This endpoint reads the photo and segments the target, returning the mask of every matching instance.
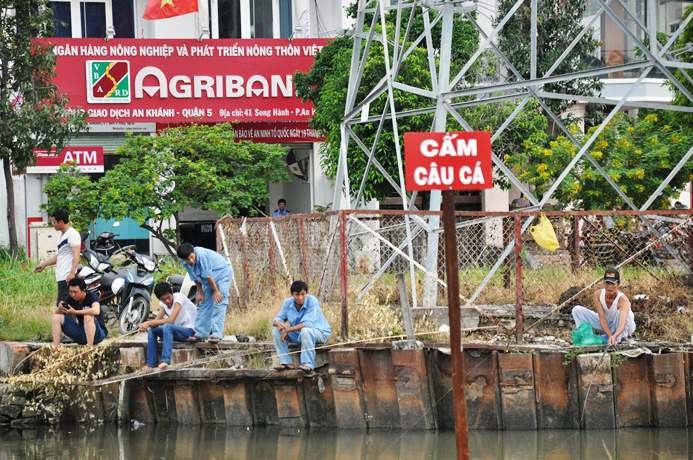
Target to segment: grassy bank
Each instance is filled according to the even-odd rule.
[[[33,273],[34,264],[23,258],[10,257],[6,255],[0,255],[0,340],[50,340],[50,319],[55,304],[56,286],[53,270],[46,270],[41,273]]]
[[[42,273],[32,273],[34,264],[25,260],[0,255],[0,340],[50,340],[50,322],[56,291],[53,269],[49,269]],[[624,293],[632,297],[636,294],[646,294],[649,300],[633,303],[634,312],[646,314],[647,320],[638,326],[638,338],[650,340],[688,341],[693,331],[693,289],[668,273],[630,267],[622,271]],[[371,339],[404,333],[400,314],[393,307],[400,303],[395,275],[386,274],[364,298],[357,302],[355,293],[370,279],[370,275],[353,274],[349,279],[349,336],[356,339]],[[240,301],[233,286],[225,333],[230,334],[251,336],[267,341],[271,336],[271,321],[284,299],[289,296],[287,286],[278,284],[273,292],[269,292],[261,299],[251,299],[247,305]],[[585,286],[603,274],[602,269],[584,269],[574,274],[560,267],[547,267],[525,271],[524,288],[525,302],[537,304],[557,304],[568,289]],[[498,273],[491,281],[477,303],[482,304],[514,304],[513,275],[509,286],[505,287],[503,275]],[[321,299],[324,311],[333,329],[332,343],[338,340],[341,306],[338,299]],[[461,270],[460,275],[462,295],[470,295],[488,271],[483,268]],[[157,280],[173,273],[183,273],[183,269],[176,261],[168,260],[161,265]],[[417,332],[435,331],[436,326],[423,317],[416,324]],[[419,302],[422,294],[423,278],[419,277],[416,282]],[[591,289],[576,302],[590,304]],[[434,335],[423,339],[435,341],[443,338]],[[439,304],[446,304],[441,290]],[[152,308],[155,312],[158,307],[155,301]]]

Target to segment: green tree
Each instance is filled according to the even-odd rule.
[[[55,57],[49,45],[33,38],[50,36],[52,31],[52,19],[51,10],[46,0],[27,1],[0,0],[0,89],[0,156],[4,173],[7,201],[7,215],[10,249],[14,252],[18,251],[17,232],[14,219],[15,211],[15,200],[12,177],[12,168],[22,174],[34,161],[33,148],[61,150],[67,140],[84,128],[84,114],[68,111],[66,97],[60,94],[52,82],[55,64]]]
[[[350,64],[353,43],[350,37],[339,36],[322,49],[310,71],[295,75],[296,88],[298,96],[313,103],[315,107],[315,113],[312,123],[314,127],[325,135],[326,139],[322,146],[321,161],[323,169],[329,177],[335,177],[339,158],[340,136],[340,123],[343,117],[350,74]],[[418,88],[431,89],[431,77],[428,65],[425,39],[402,63],[396,80]],[[457,15],[454,20],[451,71],[461,68],[478,46],[478,37],[472,24]],[[365,65],[357,100],[362,99],[377,81],[385,75],[385,69],[382,44],[373,42]],[[391,123],[386,119],[375,150],[375,155],[386,171],[397,181],[398,176],[397,161],[393,146],[394,141]],[[365,172],[368,156],[352,141],[347,158],[350,181],[357,189]],[[392,194],[392,188],[382,174],[371,165],[364,192],[365,199],[382,198]],[[399,111],[433,105],[430,99],[394,89],[395,108]],[[398,121],[399,132],[431,130],[432,114],[403,118]],[[401,45],[405,50],[423,30],[423,19],[419,16],[413,21],[410,35],[404,40],[406,25],[409,13],[403,15],[400,34]],[[378,122],[354,125],[353,130],[369,148],[374,143]],[[380,115],[387,102],[387,95],[383,94],[370,104],[370,116]],[[391,12],[387,17],[388,37],[394,37],[395,13]],[[432,33],[439,42],[440,23]],[[382,30],[378,21],[377,32]],[[365,23],[370,24],[368,16]]]
[[[537,75],[541,77],[546,73],[583,28],[582,21],[585,16],[587,4],[584,0],[538,0],[537,31]],[[524,2],[506,24],[499,35],[499,48],[523,77],[528,80],[530,74],[530,39],[531,11],[529,2]],[[601,43],[593,38],[593,34],[590,30],[576,45],[568,56],[554,71],[553,76],[585,70],[593,66],[596,60],[595,53]],[[597,77],[576,79],[564,82],[551,83],[544,86],[545,91],[579,95],[592,95],[600,91],[602,85]],[[497,25],[514,4],[516,0],[499,0],[498,5]],[[551,101],[549,105],[556,111],[560,112],[572,103],[568,101]]]
[[[75,164],[65,164],[60,167],[57,173],[48,180],[43,190],[47,197],[47,204],[43,206],[46,210],[57,209],[66,209],[70,215],[71,224],[76,228],[82,230],[86,229],[93,220],[98,216],[99,206],[99,194],[97,184],[92,180],[90,175],[81,173]]]
[[[625,194],[638,206],[643,204],[659,185],[693,142],[693,136],[690,130],[663,123],[657,114],[649,113],[633,118],[625,113],[619,113],[598,137],[590,150],[591,155],[600,163]],[[539,195],[545,192],[577,152],[575,145],[565,135],[552,139],[547,133],[538,133],[525,141],[523,150],[514,155],[506,155],[505,160],[521,180],[533,185]],[[606,181],[590,163],[584,161],[560,185],[554,196],[563,208],[570,205],[583,209],[610,209],[623,206],[622,200]],[[664,208],[668,207],[668,200],[678,194],[687,181],[693,179],[693,162],[689,162],[669,184],[656,204]],[[584,141],[593,132],[593,128],[583,135],[576,126],[571,126],[572,134],[580,141]]]
[[[166,231],[165,224],[172,218],[176,218],[184,208],[193,207],[212,210],[225,214],[257,214],[256,207],[263,206],[268,198],[268,183],[286,179],[285,149],[278,145],[235,141],[232,127],[227,124],[197,125],[168,129],[157,136],[131,136],[117,151],[121,158],[117,165],[94,184],[75,177],[66,177],[67,171],[52,178],[47,186],[46,191],[70,187],[80,202],[86,202],[83,212],[79,207],[71,208],[83,220],[91,220],[96,216],[119,219],[131,217],[163,243],[169,252],[175,256],[174,248],[177,239],[175,231]],[[56,195],[49,195],[49,207]]]

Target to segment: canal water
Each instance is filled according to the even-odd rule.
[[[145,426],[137,428],[110,426],[91,428],[62,428],[58,430],[28,430],[20,431],[0,430],[0,460],[12,459],[201,459],[276,460],[311,459],[330,460],[454,459],[454,433],[448,431],[432,432],[306,430],[286,429],[231,429],[223,427],[197,426]],[[478,459],[688,459],[693,448],[693,430],[679,429],[624,429],[616,431],[470,432],[470,457]]]

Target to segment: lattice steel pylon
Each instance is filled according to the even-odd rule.
[[[651,71],[655,68],[693,104],[693,96],[669,69],[678,69],[689,84],[693,82],[688,72],[693,64],[677,60],[671,48],[693,17],[693,13],[683,19],[663,46],[656,39],[657,10],[656,0],[641,0],[647,10],[648,24],[644,26],[621,0],[599,0],[598,10],[587,19],[581,30],[544,75],[537,74],[537,22],[538,0],[517,0],[487,35],[474,13],[480,4],[474,1],[444,0],[400,0],[396,3],[382,0],[359,0],[353,39],[353,51],[344,117],[341,124],[341,143],[333,203],[334,209],[359,208],[363,203],[364,187],[372,168],[382,175],[401,199],[403,209],[414,209],[416,195],[405,192],[401,138],[397,120],[414,115],[434,114],[432,131],[446,131],[448,115],[467,131],[475,130],[461,115],[459,108],[513,100],[518,104],[507,118],[492,134],[492,143],[497,140],[530,101],[535,100],[551,120],[577,148],[577,153],[540,198],[512,172],[499,155],[493,154],[494,167],[527,197],[532,207],[540,209],[548,203],[564,179],[585,160],[591,164],[630,209],[648,210],[669,183],[693,155],[693,145],[689,148],[648,200],[639,208],[589,152],[591,146],[615,115],[624,107],[693,112],[693,107],[632,100],[631,96]],[[642,59],[629,63],[609,65],[568,74],[554,75],[556,70],[601,16],[608,17],[640,51]],[[440,228],[438,216],[431,216],[426,220],[406,216],[406,236],[398,248],[407,248],[411,286],[415,286],[415,270],[425,271],[423,306],[435,306],[437,295],[438,239]],[[618,101],[598,96],[582,96],[546,91],[545,84],[575,81],[625,71],[640,71],[638,77]],[[530,77],[525,79],[494,41],[507,23],[523,4],[530,6],[530,29],[527,35],[529,43]],[[611,111],[583,142],[578,141],[547,103],[552,100],[568,100],[612,106]],[[476,27],[481,40],[479,48],[454,76],[450,77],[451,49],[455,17],[463,17]],[[402,67],[418,45],[425,42],[430,73],[430,88],[417,87],[399,78]],[[497,81],[478,83],[464,78],[487,49],[497,57],[503,70]],[[393,178],[377,159],[376,148],[380,134],[391,126],[399,177]],[[358,190],[352,190],[349,180],[347,158],[351,141],[367,156],[366,168]],[[363,82],[366,61],[373,49],[372,43],[379,43],[386,74],[377,82]],[[432,104],[415,109],[397,110],[394,97],[399,91],[430,99]],[[512,239],[482,282],[466,302],[472,304],[515,247]],[[427,250],[424,268],[414,261],[412,243],[413,237],[423,231],[427,233]],[[369,147],[352,128],[355,124],[369,124],[375,128],[375,141]],[[642,41],[613,10],[617,5],[649,41]],[[372,116],[368,113],[370,104],[382,97],[388,98],[382,113]],[[441,192],[433,191],[430,197],[430,211],[440,211]],[[417,36],[411,35],[412,22],[421,16],[425,29]],[[434,28],[441,23],[439,49],[434,46]],[[395,27],[388,24],[385,16],[394,12]],[[533,219],[529,217],[523,222],[522,231],[526,231]],[[417,306],[416,289],[412,289],[413,304]],[[393,256],[384,266],[395,260]]]

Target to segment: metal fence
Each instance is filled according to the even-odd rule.
[[[539,217],[539,212],[457,212],[457,236],[461,298],[463,306],[481,312],[503,305],[514,307],[516,337],[522,339],[524,310],[527,305],[560,305],[583,300],[605,266],[623,267],[626,287],[631,277],[652,285],[689,283],[693,264],[693,211],[551,211],[543,213],[550,219],[561,247],[552,252],[541,249],[526,230]],[[401,304],[396,274],[404,272],[410,300],[416,299],[415,309],[445,309],[446,302],[443,235],[438,226],[439,213],[432,212],[344,210],[317,214],[298,214],[280,218],[222,218],[217,225],[218,249],[227,254],[235,270],[237,291],[234,302],[238,308],[249,308],[252,302],[273,301],[286,294],[289,282],[303,278],[320,298],[341,304],[341,335],[349,335],[349,304],[358,304],[368,297],[387,308]],[[437,251],[430,251],[436,239],[430,236],[438,232]],[[437,258],[437,264],[431,262],[432,255]]]

